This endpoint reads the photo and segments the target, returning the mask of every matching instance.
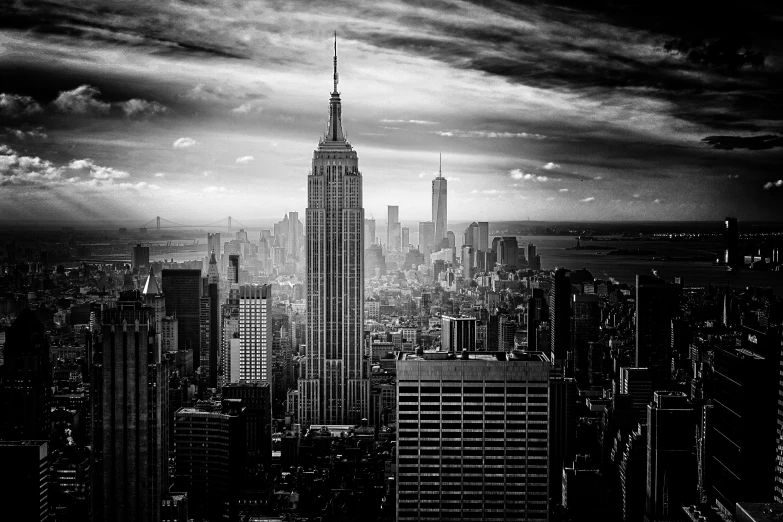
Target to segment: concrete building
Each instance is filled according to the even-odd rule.
[[[307,334],[299,382],[300,422],[304,428],[313,424],[358,423],[369,414],[369,399],[370,383],[363,357],[364,254],[362,176],[359,170],[357,153],[346,140],[342,127],[340,94],[337,90],[337,61],[335,44],[334,71],[334,88],[330,101],[330,114],[326,135],[321,139],[313,157],[311,173],[308,178],[307,241]],[[390,221],[398,221],[398,215],[392,215],[390,206]]]
[[[251,461],[267,465],[271,464],[272,450],[272,418],[271,387],[269,383],[254,381],[241,381],[228,384],[222,388],[223,399],[240,400],[245,408],[246,426],[245,442],[248,457]]]
[[[200,364],[200,330],[199,326],[200,318],[201,278],[201,270],[195,269],[163,269],[162,274],[162,289],[165,296],[166,316],[176,316],[178,320],[178,350],[193,350],[194,365],[197,369]]]
[[[138,273],[141,268],[149,269],[150,263],[149,246],[143,246],[138,244],[132,248],[131,263],[131,268],[134,273]]]
[[[403,353],[397,363],[398,392],[397,511],[399,521],[424,521],[547,520],[549,491],[547,477],[548,449],[549,360],[544,354],[517,352],[508,356],[504,353],[464,352],[454,359],[441,352],[425,352],[422,357]]]
[[[653,397],[654,374],[649,368],[634,368],[624,367],[620,369],[620,380],[619,393],[630,395],[633,399],[634,407],[637,417],[637,422],[645,422],[647,411],[647,406]]]
[[[431,220],[434,224],[434,245],[439,246],[443,239],[447,238],[447,181],[442,174],[442,164],[439,168],[439,174],[432,182],[432,218]],[[453,241],[449,247],[454,248]],[[436,252],[439,248],[434,249]]]
[[[272,296],[271,285],[239,285],[239,331],[239,380],[271,382],[273,329],[272,328]]]
[[[477,319],[472,317],[454,317],[445,315],[441,317],[441,351],[448,352],[476,351],[476,343]]]
[[[399,221],[399,206],[387,206],[387,245],[386,247],[388,252],[395,252],[401,250],[401,225]]]
[[[663,385],[671,379],[671,324],[673,305],[673,293],[668,283],[660,278],[644,275],[636,275],[636,309],[635,313],[636,335],[636,367],[647,367],[652,371],[656,386]]]

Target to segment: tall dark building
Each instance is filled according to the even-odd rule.
[[[567,269],[557,269],[552,276],[549,298],[551,349],[554,365],[565,366],[568,352],[571,344],[570,333],[570,316],[571,312],[570,303],[571,292],[569,275]]]
[[[187,490],[189,499],[189,513],[198,518],[213,520],[237,520],[237,496],[244,478],[246,461],[245,414],[246,408],[239,399],[230,399],[218,404],[199,404],[194,407],[182,407],[174,415],[174,452],[178,485]]]
[[[559,496],[562,480],[564,464],[571,462],[576,453],[577,412],[578,408],[577,386],[574,379],[562,377],[560,370],[555,370],[550,373],[549,392],[550,397],[548,425],[549,447],[548,478],[549,482],[550,496]]]
[[[739,230],[737,218],[731,217],[727,217],[724,222],[724,250],[722,262],[732,267],[741,266],[744,262],[744,258],[743,254],[740,250],[739,243]]]
[[[306,211],[307,261],[306,265],[307,337],[298,380],[300,424],[357,424],[369,415],[369,399],[370,383],[363,358],[364,262],[362,174],[358,168],[358,157],[344,134],[341,117],[341,101],[338,86],[336,46],[335,40],[334,74],[334,89],[331,94],[327,130],[314,152],[311,169],[308,179],[308,206]],[[399,250],[399,235],[394,235],[388,248]],[[390,221],[398,221],[398,215],[390,211]]]
[[[132,252],[131,267],[134,272],[138,273],[141,268],[149,268],[150,265],[149,254],[150,249],[149,246],[143,246],[140,244],[138,244],[134,247],[132,247]]]
[[[240,262],[240,258],[239,254],[229,254],[228,271],[228,284],[239,284]]]
[[[600,324],[600,318],[599,297],[594,294],[584,294],[580,295],[573,295],[572,320],[572,330],[571,357],[574,369],[574,376],[580,384],[586,384],[588,380],[589,350],[590,343],[598,340],[598,331]]]
[[[776,429],[777,393],[779,380],[776,353],[768,359],[748,349],[748,340],[743,340],[743,348],[718,348],[714,349],[713,406],[706,432],[709,473],[708,495],[716,500],[724,509],[733,514],[737,502],[772,502],[774,495],[776,452]]]
[[[162,274],[162,289],[165,296],[166,316],[176,316],[178,323],[178,350],[193,350],[194,368],[198,368],[200,364],[200,329],[199,325],[200,317],[201,277],[201,270],[195,269],[163,269]]]
[[[43,324],[38,320],[32,310],[24,309],[6,332],[4,355],[3,379],[0,383],[0,423],[2,440],[48,440],[50,435],[50,409],[52,374],[49,352],[49,345]]]
[[[656,388],[665,384],[671,377],[671,322],[674,306],[674,294],[669,283],[657,277],[644,275],[636,275],[636,353],[635,366],[639,368],[648,368],[652,371]]]
[[[149,308],[138,307],[134,309],[111,309],[103,313],[102,342],[95,345],[91,381],[92,437],[91,466],[92,470],[93,520],[97,522],[121,521],[126,522],[159,521],[161,501],[168,488],[168,370],[166,361],[162,357],[150,327],[152,312]]]
[[[681,506],[690,505],[696,501],[697,469],[695,451],[695,438],[694,411],[686,395],[680,392],[659,391],[654,393],[653,400],[647,407],[647,462],[646,519],[651,522],[658,521],[667,521],[677,517],[681,512]]]
[[[51,467],[48,442],[41,440],[24,440],[22,441],[0,441],[0,459],[3,471],[0,481],[0,502],[3,512],[3,519],[16,522],[43,522],[52,520],[51,489]]]
[[[272,444],[271,388],[269,382],[241,381],[228,384],[222,388],[223,399],[241,400],[245,407],[246,427],[246,450],[251,461],[267,464],[271,463]]]

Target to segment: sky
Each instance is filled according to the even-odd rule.
[[[399,205],[401,221],[431,219],[431,185],[442,153],[442,173],[448,180],[449,221],[564,220],[719,220],[730,214],[742,220],[780,220],[783,189],[783,9],[770,2],[682,2],[565,1],[499,2],[428,1],[326,2],[204,0],[145,2],[75,0],[9,1],[0,6],[0,221],[125,222],[136,227],[156,217],[183,224],[212,223],[229,215],[250,226],[297,210],[304,217],[307,177],[314,149],[325,130],[332,79],[333,33],[337,32],[343,126],[358,155],[363,178],[365,215],[386,223],[386,205]]]

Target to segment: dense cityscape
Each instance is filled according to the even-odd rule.
[[[476,207],[476,221],[450,218],[462,187],[449,178],[450,155],[432,156],[431,192],[411,191],[380,220],[365,212],[366,175],[344,128],[335,33],[328,119],[309,166],[301,166],[306,195],[278,221],[247,226],[235,218],[190,226],[158,216],[112,228],[74,224],[28,226],[17,219],[0,221],[0,494],[1,520],[63,522],[341,521],[766,522],[783,519],[783,223],[726,216],[721,221],[530,221],[520,206],[516,220],[487,221]],[[0,166],[20,162],[18,153],[0,142]],[[406,218],[422,199],[432,214],[427,222]]]

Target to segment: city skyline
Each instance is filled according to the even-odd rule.
[[[450,182],[451,221],[567,220],[714,220],[736,214],[742,221],[778,219],[780,144],[780,47],[777,12],[762,6],[737,13],[714,5],[706,18],[670,17],[666,5],[612,11],[553,2],[532,5],[447,3],[439,7],[412,7],[398,2],[360,8],[336,2],[328,18],[304,5],[228,7],[206,1],[204,10],[176,2],[162,6],[83,5],[14,5],[0,8],[0,67],[6,80],[0,91],[0,196],[9,203],[0,210],[1,220],[54,220],[148,219],[157,214],[176,221],[232,214],[244,221],[269,218],[305,205],[304,175],[313,134],[322,128],[324,75],[333,30],[338,32],[345,80],[340,86],[351,99],[352,142],[361,147],[367,180],[364,201],[368,216],[382,217],[387,205],[399,205],[407,220],[427,220],[430,215],[430,183],[437,174],[436,154],[444,153],[444,175]],[[301,23],[314,29],[302,34]]]

